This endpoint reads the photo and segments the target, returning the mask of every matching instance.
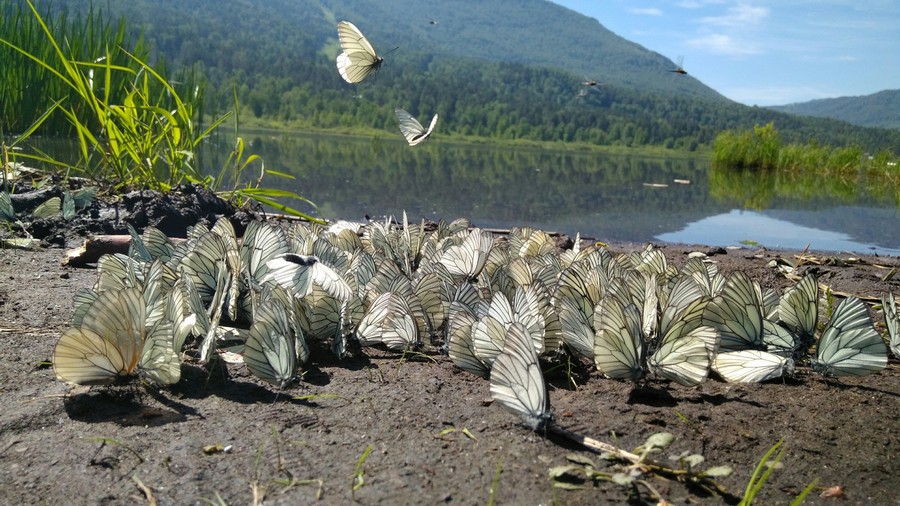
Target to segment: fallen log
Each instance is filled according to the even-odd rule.
[[[62,265],[73,267],[84,267],[90,264],[96,263],[102,255],[120,253],[127,254],[131,238],[129,235],[97,235],[86,239],[81,246],[67,250]]]

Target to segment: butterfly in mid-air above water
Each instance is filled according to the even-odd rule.
[[[379,69],[383,62],[383,58],[377,54],[372,45],[355,25],[347,21],[340,21],[337,26],[339,41],[343,52],[336,57],[336,64],[341,77],[349,83],[353,84],[361,82]]]
[[[434,129],[438,119],[438,114],[434,115],[427,130],[411,115],[406,111],[401,108],[395,108],[395,113],[399,122],[399,126],[401,131],[408,143],[412,146],[425,142],[430,136]]]

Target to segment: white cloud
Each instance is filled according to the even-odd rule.
[[[639,15],[660,16],[663,14],[662,10],[655,8],[634,8],[629,10],[633,14]]]
[[[676,6],[681,8],[688,9],[696,9],[712,4],[722,4],[726,0],[683,0],[676,3]]]
[[[743,27],[750,25],[756,25],[763,21],[769,15],[769,8],[760,6],[755,6],[745,3],[739,3],[728,8],[725,14],[718,16],[709,16],[703,17],[698,20],[701,24],[716,26]]]
[[[687,45],[712,53],[736,56],[758,54],[761,52],[755,45],[739,42],[727,35],[723,34],[710,34],[692,39],[687,41]]]

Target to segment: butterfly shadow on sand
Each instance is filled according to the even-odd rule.
[[[161,398],[166,402],[152,403],[144,402],[137,390],[131,388],[125,389],[118,387],[96,387],[86,392],[73,394],[66,398],[64,405],[67,415],[73,420],[88,423],[114,422],[122,426],[149,426],[156,427],[186,421],[189,416],[200,416],[193,408],[170,400],[161,395],[150,394],[154,399]]]

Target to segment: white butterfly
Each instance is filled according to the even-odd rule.
[[[798,344],[811,344],[814,339],[817,318],[818,294],[817,276],[811,271],[793,286],[785,291],[779,301],[778,308],[778,318],[797,338]]]
[[[162,318],[150,328],[145,327],[147,310],[140,290],[136,288],[101,291],[86,310],[80,326],[71,328],[62,334],[54,349],[52,360],[57,379],[83,385],[111,384],[127,380],[138,374],[158,384],[174,384],[180,380],[180,360],[173,346],[177,334],[187,332],[184,328],[174,329],[169,318]]]
[[[720,348],[724,351],[736,351],[744,349],[760,349],[764,347],[763,336],[763,321],[762,294],[758,285],[742,272],[735,272],[730,277],[720,295],[712,299],[706,307],[703,317],[703,324],[717,328],[720,333]]]
[[[535,431],[545,431],[553,421],[548,395],[535,348],[526,328],[521,323],[512,323],[507,330],[503,350],[497,357],[490,372],[490,390],[492,398],[499,402],[505,409],[520,416],[526,426]]]
[[[450,315],[448,319],[447,330],[449,344],[448,349],[448,354],[454,364],[462,369],[474,374],[487,378],[490,373],[490,365],[477,356],[472,337],[472,330],[477,321],[475,314],[463,304],[454,300],[450,305]]]
[[[865,305],[859,298],[849,297],[838,305],[817,344],[816,356],[811,362],[813,369],[825,376],[867,375],[880,371],[887,365],[887,348],[880,336],[875,330]]]
[[[406,139],[409,145],[413,146],[425,142],[430,136],[434,129],[438,119],[438,114],[434,115],[427,130],[412,116],[406,111],[398,107],[395,111],[399,124],[400,130]]]
[[[781,356],[761,350],[741,350],[720,353],[716,355],[712,365],[713,370],[726,381],[732,383],[756,383],[780,377],[786,374],[790,375],[793,371],[793,360],[788,357]]]
[[[447,269],[451,275],[465,277],[470,280],[476,279],[484,267],[493,244],[493,238],[491,233],[475,227],[468,234],[462,243],[450,246],[442,255],[440,261]]]
[[[357,337],[362,347],[382,343],[391,350],[402,351],[419,347],[419,341],[416,321],[405,298],[401,294],[394,292],[385,292],[377,297],[361,320],[357,330]]]
[[[599,321],[594,340],[594,361],[598,370],[609,378],[637,381],[643,377],[645,350],[641,325],[641,315],[637,307],[632,303],[623,303],[614,295],[606,295],[599,303],[597,309]]]
[[[4,221],[13,222],[15,219],[15,212],[12,204],[11,199],[8,193],[4,191],[0,191],[0,221]]]
[[[352,84],[361,82],[379,69],[383,62],[383,58],[378,55],[372,45],[355,25],[347,21],[340,21],[337,26],[339,40],[343,52],[337,56],[336,63],[339,73],[344,80]]]
[[[894,297],[891,292],[882,293],[882,302],[886,326],[888,330],[890,347],[891,350],[896,357],[900,358],[900,317],[898,314]]]
[[[292,383],[296,378],[298,359],[296,351],[296,337],[289,321],[288,312],[281,301],[271,297],[266,302],[256,313],[257,319],[250,328],[244,350],[244,361],[253,375],[273,385],[283,389]]]
[[[295,297],[302,298],[312,293],[314,284],[318,285],[331,296],[341,301],[348,301],[352,296],[353,292],[349,284],[332,268],[319,261],[319,257],[299,255],[292,253],[284,253],[276,256],[266,262],[269,271],[263,278],[263,283],[272,281],[284,287]]]

